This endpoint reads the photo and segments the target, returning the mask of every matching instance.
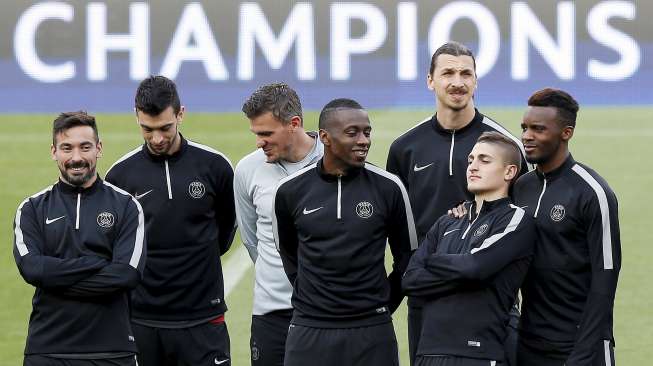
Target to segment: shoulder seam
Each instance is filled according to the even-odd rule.
[[[401,134],[395,138],[395,141],[400,138],[417,128],[424,124],[425,123],[427,123],[434,117],[430,116],[418,123],[412,127],[405,131]]]
[[[105,176],[118,164],[126,160],[132,156],[138,153],[142,149],[142,145],[139,145],[139,146],[128,152],[122,156],[111,165],[109,169],[107,169]]]
[[[232,169],[233,171],[233,165],[230,160],[226,155],[219,151],[206,145],[202,144],[189,140],[187,140],[188,144],[189,145],[199,149],[213,153],[220,156],[225,159]]]

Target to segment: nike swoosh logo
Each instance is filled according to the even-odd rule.
[[[223,364],[229,361],[229,359],[220,360],[220,361],[216,358],[215,357],[214,362],[217,365]]]
[[[324,206],[313,209],[309,210],[308,211],[305,207],[302,214],[307,215],[317,211],[323,208],[323,207]]]
[[[446,231],[443,235],[443,236],[447,236],[449,234],[456,231],[460,230],[462,229],[452,229],[454,230]]]
[[[65,217],[65,215],[52,219],[48,219],[46,216],[46,222],[45,220],[46,225],[48,225],[61,219]]]
[[[431,166],[432,165],[434,164],[432,163],[419,167],[416,163],[414,167],[414,171],[417,172],[425,169]]]
[[[139,195],[140,194],[135,194],[135,199],[137,199],[138,200],[152,192],[153,191],[152,189],[150,190],[145,192]]]

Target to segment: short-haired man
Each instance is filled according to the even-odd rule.
[[[242,109],[250,122],[250,129],[256,137],[256,150],[243,158],[236,166],[234,176],[234,191],[237,216],[242,240],[255,264],[255,281],[250,343],[251,353],[251,365],[256,366],[283,366],[286,338],[292,314],[291,296],[292,287],[283,269],[281,259],[275,245],[272,228],[273,196],[276,186],[280,180],[319,160],[323,154],[323,146],[316,133],[304,131],[302,108],[298,94],[286,84],[275,83],[261,86],[245,102]]]
[[[356,102],[350,99],[337,99],[328,103],[321,112],[319,119],[319,134],[324,147],[324,157],[319,161],[282,180],[277,189],[274,202],[273,230],[285,271],[293,287],[292,303],[294,310],[286,344],[285,366],[310,365],[398,365],[398,351],[391,316],[402,300],[401,279],[412,250],[416,248],[416,235],[408,196],[400,180],[396,176],[365,162],[371,143],[371,126],[367,112]],[[389,242],[394,261],[392,274],[386,275],[384,264],[386,242]]]
[[[434,92],[436,99],[436,113],[397,138],[390,147],[386,168],[390,172],[398,175],[407,189],[414,212],[419,242],[421,243],[434,222],[450,208],[463,201],[470,200],[474,197],[467,189],[466,172],[468,155],[480,135],[487,131],[497,131],[512,139],[520,146],[519,140],[511,135],[505,128],[481,113],[475,108],[474,95],[477,85],[475,58],[471,50],[463,44],[451,41],[436,50],[431,59],[427,80],[428,89]],[[411,365],[413,362],[421,331],[421,302],[409,296],[408,303],[408,334]],[[522,160],[522,168],[518,175],[528,171],[526,161]]]
[[[568,143],[573,136],[579,107],[573,97],[561,90],[546,88],[536,92],[528,99],[528,107],[522,122],[522,138],[528,161],[537,165],[537,170],[519,178],[514,188],[515,202],[535,218],[541,237],[531,268],[522,289],[524,302],[520,331],[519,365],[544,366],[614,365],[613,306],[621,260],[620,237],[616,196],[605,180],[589,167],[574,160],[569,152]]]
[[[129,317],[129,291],[137,285],[141,279],[145,260],[144,217],[139,203],[124,191],[100,179],[96,171],[96,164],[103,151],[94,117],[83,112],[61,113],[53,125],[52,159],[56,161],[60,172],[59,181],[23,201],[17,209],[14,226],[15,239],[14,254],[18,268],[25,281],[36,287],[25,352],[24,366],[102,365],[136,365],[135,355],[137,351]]]
[[[519,288],[527,272],[537,237],[534,220],[522,209],[511,204],[508,196],[509,188],[520,170],[521,156],[518,145],[498,132],[486,132],[480,136],[468,157],[469,164],[466,173],[468,190],[474,194],[474,201],[466,205],[469,214],[458,219],[445,215],[437,220],[412,258],[403,279],[405,292],[424,300],[422,334],[417,349],[416,364],[422,366],[445,365],[468,366],[505,364],[505,341],[510,310],[516,299]]]
[[[230,247],[235,231],[235,211],[233,197],[233,171],[229,160],[221,153],[211,148],[186,139],[180,134],[179,129],[184,113],[174,82],[162,76],[151,76],[140,83],[135,96],[135,114],[145,143],[122,157],[109,170],[106,179],[129,192],[144,206],[149,248],[149,254],[142,284],[132,294],[132,320],[139,352],[138,362],[141,366],[214,364],[226,366],[230,364],[230,342],[223,314],[227,309],[224,299],[224,287],[220,258]]]

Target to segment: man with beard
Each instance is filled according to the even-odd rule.
[[[522,122],[522,138],[528,161],[537,165],[537,169],[519,179],[514,188],[515,202],[535,218],[541,237],[531,268],[522,289],[524,301],[520,331],[519,364],[533,366],[609,366],[614,365],[613,306],[621,260],[620,237],[616,196],[603,178],[589,167],[574,160],[567,146],[573,136],[579,107],[573,97],[561,90],[547,88],[536,92],[528,99],[528,107]]]
[[[284,271],[280,257],[275,245],[272,229],[272,201],[276,186],[280,180],[317,161],[323,155],[323,146],[316,133],[304,131],[302,109],[299,97],[293,89],[282,83],[264,85],[257,89],[245,102],[242,109],[250,121],[250,129],[256,137],[257,150],[244,157],[235,167],[234,188],[237,216],[242,240],[255,264],[255,281],[250,343],[251,353],[251,365],[256,366],[283,366],[286,338],[292,314],[291,296],[292,287]]]
[[[337,99],[328,103],[319,114],[319,137],[324,146],[324,158],[280,181],[274,200],[273,230],[285,271],[293,287],[292,303],[294,310],[286,343],[285,366],[380,365],[398,365],[398,351],[391,316],[402,300],[401,277],[407,265],[411,252],[417,244],[413,218],[407,194],[400,180],[396,176],[365,162],[371,142],[371,126],[367,112],[355,101],[348,99]],[[387,276],[384,265],[386,242],[388,242],[393,256],[393,271]]]
[[[136,93],[135,102],[136,119],[146,143],[121,158],[108,171],[106,179],[132,194],[144,207],[149,250],[142,284],[132,294],[132,321],[139,352],[138,362],[141,366],[162,365],[198,365],[203,364],[230,365],[230,341],[223,315],[227,309],[224,299],[224,287],[220,258],[230,247],[235,231],[235,212],[233,196],[233,171],[229,160],[216,150],[186,139],[180,134],[179,129],[184,113],[175,84],[164,76],[152,76],[141,82]]]
[[[505,342],[510,309],[514,303],[532,257],[536,233],[534,220],[522,209],[511,204],[508,192],[520,169],[521,154],[518,145],[498,132],[487,132],[481,135],[470,153],[467,171],[467,189],[474,194],[474,201],[466,204],[470,214],[457,219],[444,215],[439,218],[427,234],[426,238],[412,258],[402,281],[406,293],[424,300],[422,334],[417,351],[416,364],[420,366],[472,366],[505,365]]]
[[[421,243],[428,231],[437,219],[453,206],[463,201],[470,200],[474,197],[467,189],[466,174],[468,155],[480,135],[487,131],[497,131],[512,139],[521,147],[520,142],[498,123],[483,115],[475,108],[474,99],[477,83],[475,58],[471,50],[459,42],[448,42],[436,50],[432,57],[427,79],[427,88],[435,93],[436,101],[436,113],[397,138],[391,145],[386,166],[387,170],[400,178],[407,189],[413,209],[419,242]],[[415,354],[421,332],[421,300],[408,296],[408,335],[411,366],[414,362]],[[528,171],[526,161],[522,160],[520,175]],[[511,337],[516,338],[516,316],[511,324],[513,330]]]
[[[137,365],[134,355],[137,351],[129,318],[129,291],[140,282],[145,260],[144,217],[139,203],[124,191],[100,179],[96,172],[96,164],[102,150],[94,117],[82,112],[62,113],[53,123],[52,159],[56,161],[60,172],[60,181],[23,201],[17,209],[14,226],[15,239],[14,256],[20,273],[26,282],[36,287],[33,299],[24,362],[26,366],[46,366]]]

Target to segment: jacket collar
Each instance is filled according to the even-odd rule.
[[[475,114],[472,120],[468,124],[461,128],[456,130],[450,129],[445,129],[440,123],[437,118],[437,113],[432,117],[431,121],[431,125],[436,133],[450,137],[453,132],[455,131],[457,135],[462,134],[479,125],[482,121],[484,117],[475,107]]]
[[[535,170],[538,178],[541,180],[547,179],[548,180],[553,180],[557,178],[570,169],[571,169],[576,162],[575,161],[570,153],[561,166],[551,171],[546,173],[542,173],[541,171],[537,169]]]
[[[341,176],[330,174],[324,171],[323,162],[323,157],[316,163],[316,168],[319,176],[326,181],[332,182],[337,181],[339,177],[343,181],[349,181],[355,179],[360,173],[364,168],[351,168],[348,170],[346,175]]]
[[[498,208],[508,206],[511,202],[509,197],[500,198],[492,201],[483,201],[481,209],[478,215],[475,214],[476,208],[476,201],[471,201],[468,210],[467,220],[472,221],[482,214],[488,213]]]
[[[90,186],[86,188],[71,185],[65,182],[64,182],[60,177],[56,185],[62,193],[71,194],[78,194],[80,193],[84,195],[90,194],[94,192],[103,184],[99,174],[97,174],[97,177],[94,183]]]
[[[180,134],[181,143],[180,145],[180,149],[176,152],[170,155],[156,155],[152,153],[147,146],[147,143],[144,143],[142,147],[143,154],[149,159],[156,162],[161,162],[166,160],[173,161],[178,160],[186,152],[188,144],[187,140]]]

